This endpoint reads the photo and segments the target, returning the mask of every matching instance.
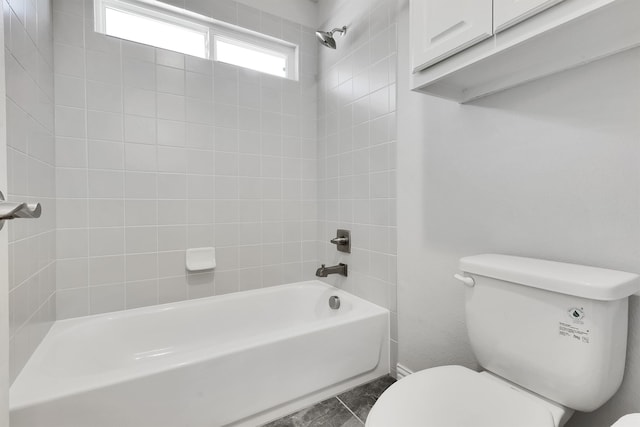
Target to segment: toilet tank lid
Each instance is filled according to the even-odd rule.
[[[625,298],[640,291],[640,276],[632,273],[587,266],[530,258],[496,254],[484,254],[460,258],[459,269],[467,273],[479,275],[532,287],[589,299],[609,301]]]

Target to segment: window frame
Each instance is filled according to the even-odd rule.
[[[261,51],[267,54],[274,55],[285,58],[286,67],[285,76],[280,76],[268,73],[255,69],[233,64],[232,65],[251,70],[272,76],[294,80],[299,80],[299,46],[283,40],[198,14],[193,12],[153,0],[94,0],[94,13],[95,31],[108,36],[106,32],[106,8],[110,8],[179,26],[201,33],[205,36],[205,54],[204,58],[218,62],[216,48],[216,41],[220,40],[226,43]],[[163,47],[153,46],[162,49]],[[190,54],[181,52],[186,55]]]
[[[252,68],[248,68],[262,73],[277,76],[275,77],[289,78],[291,66],[290,65],[291,59],[287,53],[280,50],[273,49],[272,47],[259,46],[254,43],[248,42],[237,38],[233,38],[220,34],[213,34],[212,38],[213,54],[212,60],[219,62],[228,63],[232,65],[247,68],[231,62],[224,61],[219,59],[218,54],[217,42],[219,41],[230,45],[251,50],[258,51],[283,59],[285,64],[284,76],[278,75]]]
[[[106,9],[109,8],[140,16],[146,18],[185,28],[203,35],[205,42],[203,58],[210,58],[211,40],[211,27],[177,15],[154,5],[140,2],[123,0],[97,0],[94,2],[95,10],[95,30],[100,33],[112,37],[106,31],[107,27],[106,18]],[[161,48],[160,46],[153,46]]]

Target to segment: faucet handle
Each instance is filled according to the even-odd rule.
[[[336,237],[330,240],[331,243],[336,245],[338,251],[347,253],[351,253],[350,230],[337,229]]]

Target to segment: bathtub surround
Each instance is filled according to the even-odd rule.
[[[8,190],[5,196],[8,200],[32,203],[40,202],[42,206],[42,217],[36,220],[21,219],[7,222],[2,232],[8,233],[9,245],[9,325],[10,377],[12,381],[46,334],[56,317],[55,304],[55,281],[56,211],[54,137],[54,109],[52,19],[49,0],[11,1],[3,0],[4,30],[4,56],[6,87],[7,162]]]
[[[396,324],[396,186],[395,182],[396,122],[396,1],[332,1],[319,2],[319,14],[324,20],[317,28],[328,29],[345,25],[349,28],[345,37],[338,36],[336,51],[321,46],[319,54],[318,112],[319,246],[319,260],[327,265],[343,263],[348,265],[349,277],[330,276],[326,281],[391,310],[391,326],[392,370],[394,370],[397,343]],[[340,253],[329,240],[334,237],[337,229],[351,229],[351,254]]]
[[[300,82],[280,79],[217,62],[203,60],[93,33],[93,1],[74,2],[54,0],[56,67],[56,126],[58,194],[57,297],[58,319],[67,318],[258,288],[312,278],[317,265],[316,222],[316,69],[317,45],[312,29],[234,1],[174,1],[170,3],[300,45]],[[185,273],[185,249],[215,246],[217,266],[212,272]]]
[[[399,231],[398,242],[399,269],[398,286],[400,363],[414,370],[452,364],[476,368],[465,331],[463,286],[453,279],[459,257],[486,252],[515,254],[635,272],[640,271],[640,177],[637,166],[640,155],[640,128],[638,100],[640,96],[640,50],[636,49],[480,100],[466,106],[409,91],[408,24],[408,2],[404,2],[399,27],[399,66],[400,70],[398,109],[398,192]],[[640,411],[640,340],[639,297],[631,297],[627,362],[623,384],[617,394],[600,409],[590,414],[576,413],[566,427],[594,427],[610,425],[623,414]]]

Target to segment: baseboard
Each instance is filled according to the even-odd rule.
[[[399,380],[413,373],[410,369],[398,363],[396,366],[397,378]]]

